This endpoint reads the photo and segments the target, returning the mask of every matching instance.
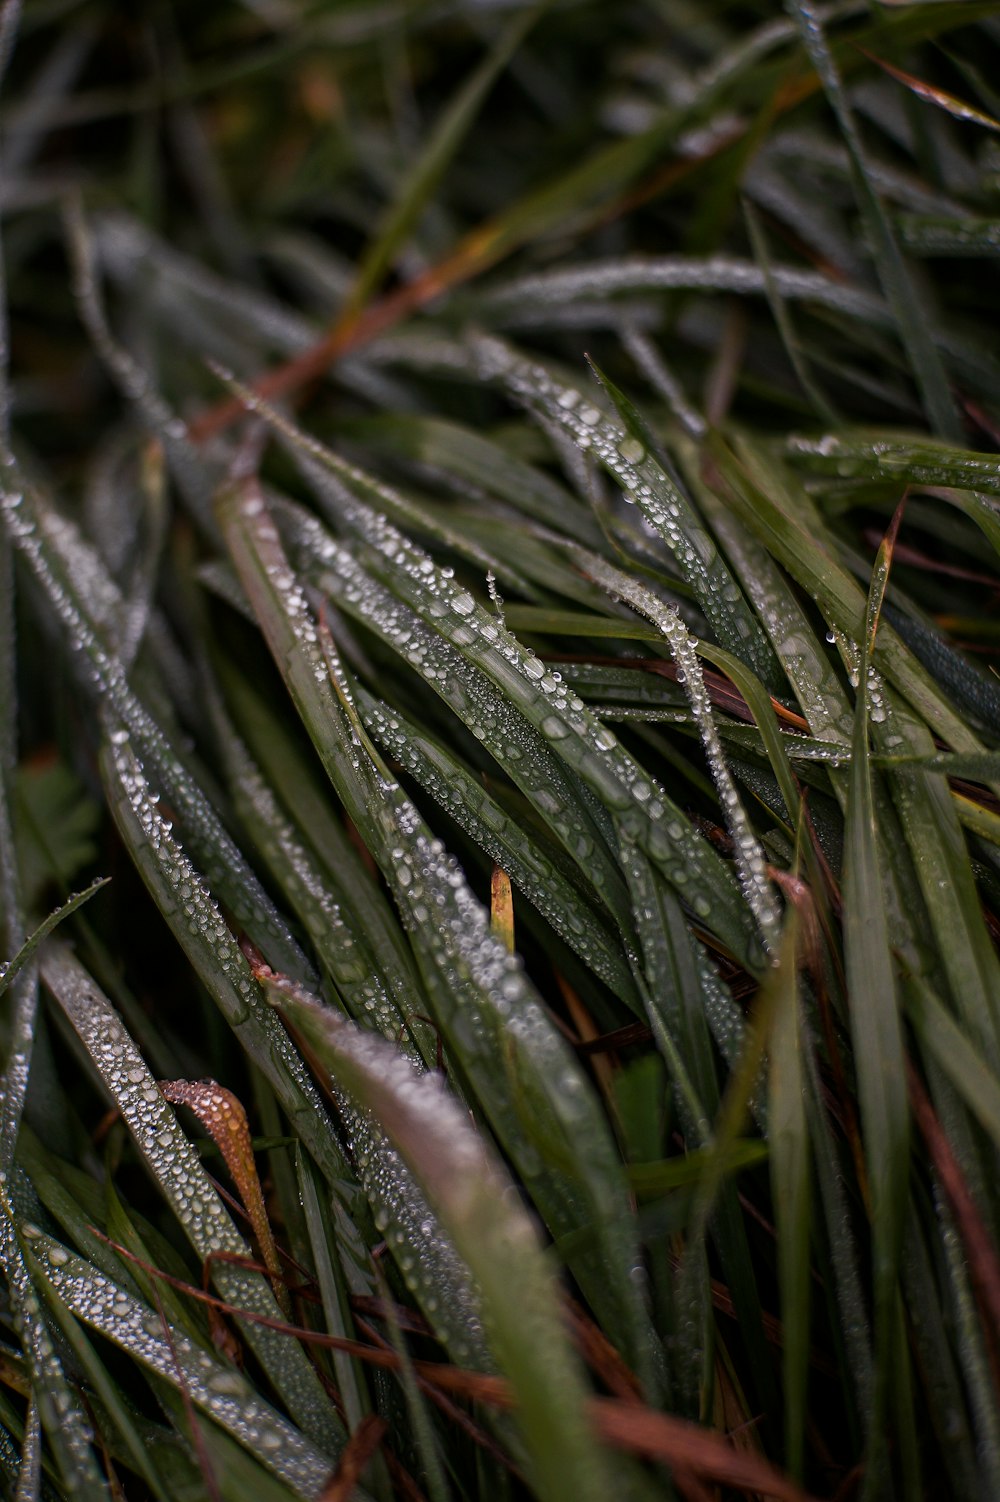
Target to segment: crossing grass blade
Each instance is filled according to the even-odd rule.
[[[743,444],[743,457],[747,467],[720,446],[716,455],[731,496],[744,520],[772,549],[790,573],[811,592],[830,624],[853,641],[860,637],[865,611],[864,594],[829,552],[823,552],[806,526],[791,515],[782,500],[761,490],[751,476],[752,455],[748,445]],[[886,622],[882,625],[875,650],[875,663],[927,719],[928,724],[957,750],[980,750],[980,742],[962,718],[956,715],[939,688]]]
[[[926,443],[912,437],[880,433],[877,439],[864,433],[848,431],[815,438],[792,436],[784,442],[783,451],[793,465],[816,473],[834,475],[841,479],[892,480],[910,485],[944,486],[996,495],[1000,493],[1000,466],[992,454],[971,452],[952,445]]]

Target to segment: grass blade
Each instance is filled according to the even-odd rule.
[[[779,1242],[779,1275],[782,1283],[783,1339],[782,1353],[785,1406],[785,1449],[787,1469],[795,1479],[803,1480],[808,1396],[810,1273],[810,1198],[809,1139],[806,1110],[797,978],[798,920],[796,907],[791,903],[785,922],[778,967],[770,979],[776,1002],[769,1050],[768,1131],[773,1198],[775,1203]]]
[[[865,1486],[868,1497],[884,1484],[885,1430],[895,1327],[896,1292],[909,1176],[909,1122],[904,1053],[891,944],[882,897],[879,848],[869,755],[869,728],[871,709],[871,664],[879,612],[888,572],[889,551],[884,544],[871,586],[866,623],[864,669],[857,700],[846,823],[843,892],[845,920],[845,966],[851,1003],[850,1020],[858,1078],[858,1092],[871,1194],[873,1276],[875,1303],[875,1381]]]
[[[505,1192],[508,1182],[498,1161],[489,1156],[435,1076],[420,1076],[386,1044],[340,1023],[290,986],[272,990],[274,1001],[306,1036],[359,1107],[374,1112],[420,1180],[479,1283],[490,1342],[519,1399],[517,1416],[531,1460],[532,1480],[540,1498],[562,1499],[568,1488],[580,1498],[603,1498],[611,1481],[610,1465],[596,1444],[584,1410],[585,1383],[564,1334],[554,1284],[529,1220]],[[509,1299],[512,1286],[519,1290],[516,1304]]]

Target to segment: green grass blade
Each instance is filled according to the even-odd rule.
[[[104,1409],[101,1436],[106,1445],[117,1440],[116,1447],[158,1502],[171,1502],[171,1494],[166,1483],[157,1470],[155,1454],[147,1445],[107,1368],[75,1320],[58,1297],[49,1295],[49,1304],[60,1332],[75,1360]]]
[[[891,791],[909,848],[942,967],[959,1015],[994,1067],[1000,1064],[1000,1012],[998,1008],[1000,966],[983,918],[981,904],[954,801],[942,779],[917,768],[890,771]],[[934,754],[931,734],[909,716],[889,706],[883,724],[876,727],[875,744],[881,749],[927,756]]]
[[[713,440],[713,453],[726,482],[726,491],[742,518],[795,578],[814,598],[831,626],[852,641],[860,639],[865,615],[865,599],[861,589],[817,539],[816,529],[793,515],[783,497],[773,491],[765,492],[753,474],[753,446],[742,440],[737,447],[740,457],[720,441]],[[979,751],[982,744],[889,625],[883,621],[875,649],[875,665],[896,686],[942,738],[959,751]]]
[[[26,487],[20,493],[3,495],[0,508],[15,546],[22,553],[55,612],[63,634],[70,645],[75,668],[88,691],[127,725],[158,777],[162,778],[174,807],[206,868],[208,876],[240,921],[274,960],[291,972],[309,976],[308,964],[248,863],[227,834],[218,815],[160,727],[130,687],[120,661],[103,644],[86,596],[87,583],[93,592],[96,583],[70,573],[72,555],[58,550],[49,534],[60,535],[64,526],[40,496]]]
[[[12,1307],[19,1322],[21,1342],[39,1414],[63,1483],[69,1492],[90,1502],[106,1499],[110,1495],[91,1446],[92,1431],[76,1389],[69,1385],[42,1306],[36,1280],[23,1252],[7,1187],[0,1195],[0,1257]]]
[[[719,792],[723,816],[733,840],[735,862],[745,900],[756,920],[765,950],[774,949],[781,922],[773,888],[767,876],[764,855],[741,802],[721,746],[693,640],[679,615],[664,605],[648,588],[630,578],[626,573],[574,546],[571,552],[583,568],[610,593],[625,600],[655,624],[670,647],[705,750],[711,774]]]
[[[487,1150],[435,1076],[417,1076],[410,1065],[386,1045],[335,1020],[289,987],[274,992],[274,1000],[308,1038],[334,1076],[364,1110],[373,1111],[420,1181],[474,1274],[481,1291],[488,1338],[518,1398],[517,1420],[531,1459],[532,1481],[539,1496],[555,1502],[570,1493],[581,1498],[603,1498],[612,1482],[609,1462],[595,1442],[584,1411],[585,1384],[565,1335],[554,1283],[529,1220],[507,1192],[508,1182],[500,1163]]]
[[[620,1167],[588,1084],[543,1010],[520,965],[489,932],[488,919],[456,864],[433,839],[414,807],[360,742],[361,727],[329,641],[320,636],[255,489],[230,490],[221,497],[220,514],[237,569],[298,710],[337,792],[380,866],[408,926],[433,1012],[465,1081],[471,1086],[503,1145],[523,1173],[540,1212],[556,1237],[586,1228],[595,1245],[576,1257],[573,1270],[597,1308],[608,1307],[608,1324],[634,1360],[647,1364],[645,1316],[627,1270],[635,1260]],[[586,1168],[580,1172],[578,1151],[586,1141]],[[507,1062],[500,1073],[494,1067],[497,1057]]]
[[[413,959],[397,919],[371,871],[365,865],[330,802],[321,769],[310,759],[282,721],[283,709],[230,664],[220,673],[226,698],[244,741],[272,788],[280,790],[280,801],[312,858],[318,863],[325,887],[329,889],[355,933],[365,935],[372,966],[401,1016],[420,1009],[420,982]]]
[[[383,749],[444,807],[492,861],[501,867],[560,935],[633,1011],[639,1005],[626,960],[607,923],[585,902],[572,882],[456,757],[400,714],[361,691],[357,698],[366,727]]]
[[[860,480],[892,480],[903,484],[941,486],[1000,495],[1000,467],[995,456],[962,449],[951,444],[931,443],[901,434],[897,437],[881,433],[877,439],[860,430],[827,435],[819,438],[792,436],[783,444],[783,452],[791,464],[815,473]]]
[[[375,1025],[389,1038],[406,1031],[406,1014],[400,1011],[382,983],[366,932],[351,923],[352,915],[340,906],[315,858],[284,815],[272,786],[252,759],[247,748],[217,706],[215,713],[216,728],[236,807],[288,901],[308,933],[320,962],[335,986],[348,1015]]]
[[[73,895],[39,924],[11,959],[0,967],[0,996],[4,993],[48,936],[67,918],[81,907],[98,891],[107,884],[110,878],[100,877],[80,892]]]
[[[377,633],[423,677],[507,771],[620,922],[626,921],[627,902],[610,852],[580,786],[558,757],[558,748],[548,744],[543,725],[533,724],[507,696],[501,694],[463,650],[464,639],[443,640],[438,620],[425,620],[399,600],[394,578],[387,585],[350,550],[338,544],[316,525],[307,531],[304,521],[300,532],[312,558],[318,566],[309,571],[317,586],[333,601]],[[499,636],[500,626],[489,628]]]
[[[995,1072],[983,1058],[981,1048],[968,1037],[927,983],[915,975],[906,981],[907,1014],[920,1040],[922,1050],[932,1057],[985,1131],[1000,1145],[1000,1085]]]
[[[955,438],[960,430],[943,365],[932,340],[905,263],[894,237],[891,222],[872,180],[861,138],[834,58],[827,42],[820,13],[813,0],[795,0],[794,6],[806,50],[820,78],[851,159],[856,192],[878,276],[895,317],[927,415],[942,438]]]
[[[125,1350],[138,1363],[186,1394],[192,1403],[212,1417],[264,1465],[304,1498],[317,1498],[330,1474],[332,1460],[256,1394],[246,1378],[176,1331],[165,1335],[160,1314],[93,1269],[90,1264],[32,1225],[25,1232],[33,1266],[48,1291],[73,1315]]]
[[[785,1449],[787,1469],[798,1481],[803,1479],[808,1398],[810,1271],[810,1186],[809,1147],[797,978],[798,918],[793,904],[786,917],[777,971],[768,979],[775,993],[775,1010],[769,1049],[768,1082],[768,1136],[773,1197],[777,1222],[783,1334],[782,1354],[785,1407]]]
[[[878,1495],[870,1489],[884,1484],[885,1432],[900,1250],[908,1191],[909,1165],[909,1118],[905,1061],[890,937],[882,894],[881,864],[869,756],[871,658],[888,561],[882,557],[875,573],[869,599],[863,678],[858,693],[846,818],[843,886],[845,962],[861,1118],[871,1197],[876,1375],[869,1440],[867,1495]]]
[[[230,1260],[213,1260],[220,1253],[229,1258],[249,1258],[250,1252],[134,1044],[108,1002],[86,971],[66,948],[50,943],[43,956],[42,972],[45,983],[67,1015],[134,1138],[135,1143],[200,1259],[211,1266],[213,1280],[224,1300],[278,1321],[282,1313],[264,1277],[241,1269]],[[244,1328],[247,1337],[296,1421],[320,1444],[333,1451],[344,1439],[343,1429],[314,1372],[295,1340],[251,1323]]]
[[[242,1046],[271,1083],[286,1114],[333,1185],[350,1178],[324,1105],[299,1057],[261,998],[247,961],[202,878],[174,838],[169,824],[159,811],[141,765],[124,730],[113,730],[101,759],[109,802],[125,846],[180,944]]]
[[[371,243],[362,256],[355,283],[344,310],[348,317],[364,306],[392,264],[397,253],[415,226],[501,72],[507,65],[544,6],[540,5],[512,18],[476,69],[470,73],[444,108]]]
[[[690,500],[645,446],[628,404],[616,388],[608,388],[626,426],[618,428],[574,388],[560,385],[540,366],[518,357],[499,341],[482,340],[475,346],[482,376],[499,381],[518,400],[563,428],[583,450],[607,469],[636,504],[670,550],[683,580],[694,592],[721,644],[744,660],[775,688],[780,687],[780,675],[769,643]]]

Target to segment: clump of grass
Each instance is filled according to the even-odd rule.
[[[995,1169],[1000,1141],[1000,699],[995,678],[1000,408],[995,342],[1000,204],[995,7],[980,3],[758,8],[702,5],[251,4],[177,9],[6,3],[1,10],[4,302],[0,528],[0,879],[3,1082],[0,1097],[0,1484],[10,1497],[419,1499],[992,1496],[1000,1491],[1000,1269]]]

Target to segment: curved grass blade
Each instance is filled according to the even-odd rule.
[[[44,982],[67,1015],[134,1138],[135,1143],[201,1261],[210,1265],[213,1279],[222,1297],[239,1307],[280,1320],[283,1313],[264,1277],[222,1258],[250,1259],[250,1252],[140,1054],[108,1002],[81,964],[63,947],[50,942],[42,958]],[[296,1340],[251,1322],[242,1328],[296,1421],[333,1454],[344,1441],[344,1431],[313,1370]]]
[[[701,479],[701,456],[692,444],[681,442],[675,445],[686,477],[772,643],[813,735],[842,744],[848,752],[852,733],[852,716],[847,696],[820,641],[816,637],[808,617],[773,555],[727,506],[722,494]],[[780,477],[767,470],[762,477],[771,493],[780,483]],[[757,454],[758,463],[763,466],[763,457]]]
[[[246,1052],[268,1078],[287,1116],[335,1189],[350,1178],[322,1099],[287,1037],[261,999],[247,961],[205,883],[174,838],[170,826],[159,811],[140,762],[130,744],[127,730],[113,730],[102,754],[102,768],[111,809],[124,842],[159,909]]]
[[[401,1017],[420,1008],[421,985],[411,953],[396,917],[377,880],[363,862],[331,803],[318,766],[307,757],[284,725],[278,708],[230,663],[218,663],[226,697],[251,754],[272,789],[280,789],[282,806],[286,808],[308,855],[318,864],[324,886],[332,893],[356,940],[363,935],[370,951],[373,974],[378,975]]]
[[[722,750],[693,640],[679,615],[661,602],[648,588],[622,571],[580,548],[570,544],[571,555],[593,579],[653,622],[669,645],[705,749],[706,757],[720,796],[724,818],[734,842],[735,861],[746,902],[756,920],[765,950],[774,950],[780,926],[780,917],[773,888],[767,877],[763,852],[744,810]]]
[[[251,1383],[234,1368],[223,1364],[180,1332],[165,1332],[161,1315],[34,1226],[26,1223],[23,1230],[32,1264],[48,1294],[57,1298],[68,1312],[122,1348],[134,1360],[180,1390],[302,1498],[317,1499],[330,1475],[331,1459],[257,1395]]]
[[[488,920],[456,863],[446,856],[398,785],[373,761],[329,643],[317,631],[256,490],[230,490],[220,498],[220,516],[235,563],[278,666],[335,788],[380,866],[409,929],[429,999],[455,1061],[531,1191],[539,1211],[556,1237],[585,1229],[593,1244],[573,1259],[573,1270],[596,1309],[607,1310],[607,1324],[642,1369],[648,1367],[646,1318],[628,1271],[635,1259],[620,1166],[588,1084],[547,1017],[521,967],[490,934]]]
[[[463,638],[444,640],[438,620],[425,620],[353,552],[337,543],[319,524],[303,517],[294,534],[315,566],[309,573],[318,587],[344,610],[362,620],[420,674],[492,754],[544,819],[622,926],[627,924],[627,900],[615,865],[587,795],[548,742],[544,725],[532,724],[462,652]],[[497,641],[502,627],[488,626]]]
[[[833,548],[822,547],[817,525],[807,528],[777,488],[765,488],[754,472],[754,446],[742,438],[731,448],[717,436],[708,441],[726,486],[726,493],[742,518],[817,603],[831,626],[852,641],[862,638],[866,604],[861,589],[836,560]],[[874,665],[893,683],[926,720],[929,726],[958,751],[981,751],[981,743],[943,695],[937,685],[886,621],[882,623],[874,650]]]
[[[883,300],[869,292],[846,286],[821,273],[787,265],[771,265],[767,270],[755,261],[721,254],[713,256],[630,256],[592,260],[586,266],[537,272],[507,280],[475,299],[479,316],[499,315],[496,321],[503,324],[509,316],[519,319],[524,309],[541,309],[627,294],[679,291],[766,297],[772,288],[782,299],[813,303],[843,316],[884,326],[892,320]]]
[[[474,345],[480,372],[486,378],[496,381],[531,410],[558,424],[579,446],[609,471],[668,547],[686,584],[692,589],[719,642],[751,666],[773,689],[781,688],[781,677],[770,644],[691,502],[646,446],[627,400],[601,376],[626,426],[618,428],[575,389],[558,384],[544,368],[519,357],[500,341],[483,339]]]
[[[44,919],[26,940],[11,960],[0,965],[0,996],[4,993],[47,937],[68,917],[77,910],[110,881],[109,877],[99,877],[80,892],[74,894],[63,904]]]
[[[135,737],[146,759],[167,788],[172,806],[183,823],[214,888],[266,954],[290,973],[310,976],[308,964],[251,868],[225,830],[219,816],[171,743],[132,689],[120,661],[104,647],[92,613],[90,596],[95,584],[69,572],[70,555],[57,549],[48,535],[52,526],[58,534],[62,524],[41,497],[25,487],[21,492],[0,495],[0,511],[15,547],[23,554],[58,619],[70,647],[73,665],[85,689],[103,709],[117,715]]]
[[[68,1382],[45,1317],[33,1272],[25,1259],[7,1186],[0,1187],[0,1257],[27,1364],[32,1380],[32,1392],[50,1446],[66,1490],[88,1502],[103,1502],[110,1494],[98,1468],[92,1447],[92,1431],[76,1391]]]
[[[156,1458],[140,1432],[117,1384],[76,1321],[68,1313],[60,1300],[50,1297],[49,1304],[64,1340],[104,1410],[99,1431],[104,1445],[116,1437],[118,1449],[158,1502],[171,1502],[171,1492],[156,1466]],[[28,1443],[29,1426],[22,1455],[22,1476],[29,1452]],[[21,1495],[21,1484],[19,1479],[18,1502]],[[37,1489],[31,1495],[38,1496]]]
[[[482,1294],[488,1336],[501,1370],[507,1375],[518,1398],[516,1414],[529,1457],[534,1488],[539,1497],[561,1502],[569,1493],[582,1499],[604,1499],[612,1482],[610,1463],[596,1443],[584,1410],[586,1386],[564,1332],[555,1284],[530,1222],[509,1192],[508,1179],[435,1075],[417,1076],[407,1062],[383,1042],[343,1024],[291,987],[273,988],[273,999],[299,1028],[360,1109],[373,1112],[421,1182],[474,1275]]]
[[[455,756],[396,711],[359,690],[358,703],[365,725],[387,754],[402,765],[508,875],[558,933],[632,1010],[637,1009],[638,1001],[626,960],[607,923],[583,900],[573,884]]]
[[[337,990],[350,1017],[376,1026],[386,1037],[396,1037],[407,1030],[406,1016],[385,988],[367,931],[351,921],[353,914],[343,908],[325,880],[318,863],[284,815],[274,790],[224,716],[221,706],[216,706],[214,718],[235,804],[290,905],[308,932],[318,957]]]
[[[191,443],[187,428],[156,389],[140,363],[114,338],[103,303],[93,237],[84,213],[78,190],[63,199],[65,229],[73,270],[73,290],[80,316],[105,367],[127,401],[132,404],[146,428],[157,437],[192,515],[204,530],[212,531],[211,496],[213,485],[209,465]]]

